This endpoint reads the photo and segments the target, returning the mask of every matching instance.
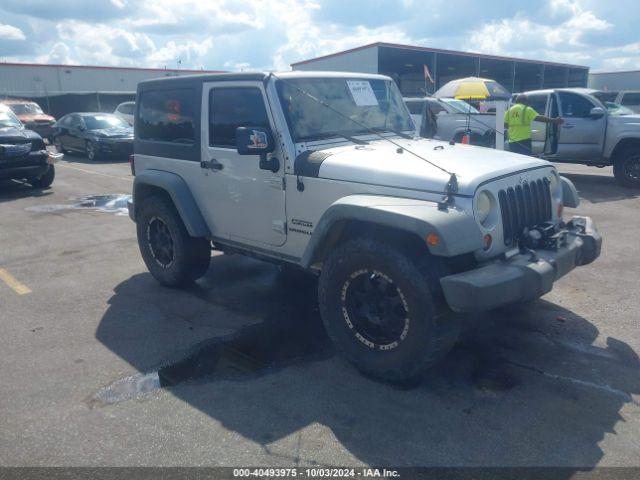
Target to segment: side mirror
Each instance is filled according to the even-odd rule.
[[[593,107],[590,111],[589,116],[593,118],[600,118],[605,115],[605,111],[603,108],[599,107]]]
[[[238,127],[236,130],[236,144],[238,155],[265,155],[274,151],[275,149],[275,145],[271,131],[269,129],[262,127]]]

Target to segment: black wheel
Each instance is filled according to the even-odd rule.
[[[92,161],[96,161],[98,159],[98,155],[97,153],[95,144],[92,141],[88,140],[85,145],[85,152],[88,159],[88,160]]]
[[[454,344],[458,331],[451,318],[441,314],[430,292],[426,278],[408,256],[390,245],[370,239],[354,239],[338,247],[325,261],[319,282],[319,304],[322,318],[328,334],[340,352],[363,373],[385,381],[402,382],[414,379],[443,357]]]
[[[194,238],[189,235],[179,215],[172,204],[163,198],[153,196],[144,200],[137,215],[137,235],[139,247],[144,261],[151,274],[162,284],[168,286],[181,286],[199,278],[205,274],[209,266],[211,253],[210,242],[203,238]]]
[[[614,175],[617,182],[624,186],[634,188],[640,188],[640,149],[632,149],[625,151],[615,160],[613,168]]]
[[[67,154],[68,152],[64,147],[61,138],[57,136],[53,138],[53,144],[56,148],[57,152]]]
[[[49,188],[53,182],[55,177],[55,169],[53,165],[49,165],[45,173],[38,177],[34,178],[28,180],[32,187],[42,189]]]

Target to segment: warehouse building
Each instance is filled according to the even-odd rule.
[[[450,80],[471,76],[477,76],[494,79],[513,92],[556,87],[587,87],[589,67],[543,61],[513,58],[379,42],[371,44],[324,56],[298,62],[291,65],[294,70],[352,71],[367,73],[380,73],[394,77],[404,96],[420,96],[426,92],[432,93]]]
[[[588,86],[595,89],[611,91],[640,90],[640,70],[635,70],[633,71],[605,72],[589,73],[589,79]]]
[[[139,68],[131,68],[96,66],[0,63],[0,98],[21,98],[33,100],[40,104],[44,111],[58,117],[71,111],[101,111],[110,112],[121,102],[134,99],[138,83],[143,80],[159,77],[218,72],[198,70]]]

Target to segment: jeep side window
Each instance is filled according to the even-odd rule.
[[[563,117],[580,118],[585,118],[590,116],[590,112],[594,105],[588,100],[582,96],[573,93],[561,91],[559,95]]]
[[[215,147],[236,148],[236,128],[244,126],[252,126],[269,128],[269,122],[262,93],[258,88],[252,87],[225,87],[211,89],[209,100],[209,145]]]
[[[184,88],[180,89],[142,91],[138,115],[137,132],[138,137],[144,140],[185,144],[193,144],[195,140],[194,99],[194,92],[190,89]]]

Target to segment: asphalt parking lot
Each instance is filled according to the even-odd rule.
[[[421,385],[404,389],[368,380],[334,354],[320,328],[313,279],[292,279],[274,266],[236,256],[215,255],[208,275],[187,290],[171,290],[158,285],[144,267],[137,247],[134,224],[116,208],[95,209],[96,195],[130,194],[132,180],[127,162],[91,162],[70,155],[57,166],[57,177],[51,190],[38,191],[18,182],[0,183],[0,427],[0,464],[17,466],[322,465],[467,466],[637,466],[640,458],[640,348],[638,280],[640,276],[638,229],[640,222],[640,192],[616,186],[609,168],[558,166],[575,183],[584,201],[577,212],[593,217],[605,239],[601,259],[560,280],[553,292],[532,305],[494,312],[473,319],[475,326]]]

